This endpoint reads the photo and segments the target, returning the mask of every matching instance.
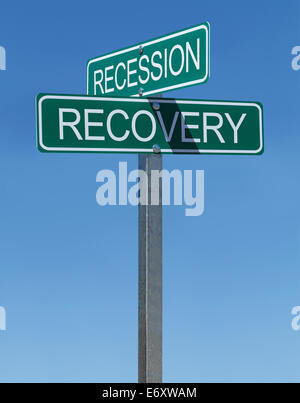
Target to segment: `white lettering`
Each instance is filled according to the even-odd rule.
[[[121,66],[124,70],[125,72],[126,68],[126,67],[124,63],[122,62],[118,64],[115,71],[115,83],[118,90],[122,90],[125,86],[126,84],[126,80],[125,78],[122,85],[119,85],[118,80],[118,76],[117,78],[119,69]]]
[[[187,138],[186,135],[186,129],[199,129],[199,125],[197,124],[186,124],[185,121],[185,117],[188,116],[199,116],[199,112],[181,112],[181,134],[182,142],[188,143],[194,143],[192,142],[198,143],[200,142],[200,138]]]
[[[204,143],[207,143],[207,132],[210,130],[214,131],[217,135],[221,143],[225,143],[225,141],[222,136],[218,129],[222,127],[223,123],[223,117],[218,113],[210,113],[206,112],[204,113],[203,114],[203,139]],[[210,117],[216,117],[219,121],[217,125],[208,125],[207,122],[207,118]]]
[[[105,137],[103,136],[90,136],[89,131],[89,127],[102,127],[104,123],[100,122],[90,122],[89,119],[89,114],[102,114],[104,110],[100,109],[86,109],[84,110],[85,124],[85,140],[105,140]]]
[[[141,110],[137,112],[136,112],[132,120],[132,131],[134,135],[139,141],[144,142],[150,141],[154,136],[156,132],[156,123],[155,119],[151,113],[149,111],[145,110]],[[138,117],[142,115],[145,115],[150,117],[152,128],[151,132],[149,136],[145,138],[141,137],[137,132],[136,127],[136,122]]]
[[[169,67],[171,72],[173,76],[178,76],[181,72],[184,66],[184,53],[183,49],[181,45],[175,45],[171,50],[169,57]],[[180,51],[181,57],[181,63],[180,67],[176,72],[173,68],[172,61],[173,55],[176,49],[177,49]]]
[[[137,85],[139,84],[135,81],[136,82],[130,82],[130,76],[131,76],[137,73],[137,70],[130,70],[130,65],[135,63],[137,62],[137,58],[126,61],[128,62],[127,63],[127,82],[128,87],[132,87]]]
[[[154,81],[157,81],[162,77],[163,71],[161,64],[154,62],[155,55],[156,56],[157,56],[161,59],[162,59],[162,55],[160,51],[155,51],[152,55],[151,59],[151,63],[155,68],[159,69],[160,72],[158,76],[155,76],[152,71],[151,74],[151,76]]]
[[[119,137],[115,136],[112,131],[111,126],[111,120],[113,116],[117,114],[121,114],[127,121],[129,118],[126,112],[122,110],[118,109],[113,111],[108,115],[107,122],[107,130],[111,138],[116,141],[124,141],[128,136],[130,132],[129,130],[126,130],[123,136]]]
[[[165,138],[167,142],[170,142],[172,138],[176,124],[179,114],[179,112],[177,111],[175,112],[171,127],[169,132],[168,134],[160,111],[158,111],[157,114],[158,118],[164,134]]]
[[[146,72],[147,75],[145,79],[142,79],[141,75],[139,75],[139,80],[141,84],[146,84],[149,80],[150,76],[150,72],[148,67],[142,65],[142,61],[145,60],[146,60],[149,65],[149,57],[147,55],[143,55],[139,60],[139,66],[140,70]]]
[[[64,127],[70,127],[73,131],[78,139],[79,140],[83,140],[83,139],[78,130],[75,126],[80,122],[80,114],[78,110],[70,108],[59,108],[59,124],[60,140],[64,140]],[[64,114],[65,113],[71,113],[75,114],[76,118],[75,121],[71,122],[64,122],[63,118]]]
[[[191,47],[190,42],[186,42],[186,72],[189,72],[189,55],[190,55],[197,70],[201,69],[200,68],[200,38],[197,38],[197,60],[193,52]]]
[[[234,143],[238,143],[238,130],[240,127],[242,123],[247,115],[246,113],[242,114],[242,115],[237,125],[235,125],[231,117],[228,113],[225,113],[225,115],[230,124],[234,131]]]
[[[103,78],[103,73],[102,69],[98,70],[95,70],[94,73],[94,93],[96,96],[97,92],[97,87],[98,85],[100,89],[102,94],[104,94],[104,92],[101,82],[102,84]],[[98,79],[98,75],[100,75],[100,79]]]
[[[108,85],[107,85],[109,81],[113,81],[113,76],[108,76],[108,71],[113,69],[114,67],[115,66],[110,66],[105,68],[105,91],[106,93],[113,92],[114,90],[114,88],[108,88]]]

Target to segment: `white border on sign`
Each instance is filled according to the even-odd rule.
[[[95,101],[93,100],[108,102],[116,102],[120,101],[131,102],[142,102],[147,103],[151,102],[168,103],[184,104],[215,105],[253,106],[259,110],[260,128],[260,147],[256,150],[207,150],[195,149],[191,150],[181,149],[161,149],[161,153],[170,153],[199,154],[203,153],[210,154],[208,153],[217,154],[259,154],[263,147],[262,109],[259,104],[252,102],[213,101],[181,100],[177,100],[158,98],[151,98],[151,101],[144,98],[113,98],[89,96],[75,96],[53,95],[45,95],[40,98],[38,104],[38,110],[39,132],[38,134],[39,144],[45,151],[71,151],[78,152],[82,151],[89,152],[130,152],[153,153],[153,148],[146,149],[130,148],[95,148],[49,147],[45,146],[42,141],[42,104],[45,99],[90,100]]]
[[[205,81],[209,75],[210,57],[210,51],[209,34],[209,30],[207,26],[201,23],[201,25],[182,31],[152,40],[148,42],[143,43],[142,46],[145,47],[166,40],[192,32],[198,30],[205,29],[206,33],[206,72],[205,77],[201,79],[188,82],[166,87],[161,88],[156,90],[144,92],[143,96],[149,95],[178,88],[201,83]],[[140,44],[112,53],[92,59],[88,62],[87,67],[87,92],[88,96],[89,80],[89,68],[90,64],[112,57],[129,52],[135,50],[139,51]],[[134,94],[133,97],[139,96],[139,94]]]

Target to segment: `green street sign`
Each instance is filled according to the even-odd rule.
[[[171,153],[240,154],[259,154],[263,152],[263,111],[260,103],[248,102],[211,101],[157,98],[125,98],[95,97],[71,95],[52,95],[40,94],[37,98],[37,137],[39,150],[45,152],[100,152],[147,153],[152,152]]]
[[[209,22],[199,25],[145,42],[140,43],[134,46],[91,59],[87,62],[87,94],[101,96],[105,95],[114,96],[145,96],[178,88],[204,83],[209,79],[209,63],[210,29]]]

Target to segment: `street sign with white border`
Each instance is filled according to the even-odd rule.
[[[204,83],[209,79],[210,45],[210,24],[206,22],[199,25],[134,45],[130,47],[98,57],[89,60],[87,64],[87,94],[101,96],[105,95],[114,96],[144,96],[172,90],[183,87]]]
[[[263,150],[263,112],[261,104],[252,102],[213,101],[157,98],[143,98],[91,97],[87,96],[40,94],[37,98],[37,121],[38,149],[45,152],[92,152],[145,153],[153,152],[188,154],[261,154]]]

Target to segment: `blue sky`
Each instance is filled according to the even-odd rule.
[[[184,207],[164,207],[163,227],[164,313],[164,382],[300,381],[300,333],[291,329],[291,308],[300,304],[299,205],[299,93],[300,73],[291,69],[291,48],[300,44],[299,13],[298,2],[262,1],[151,1],[72,2],[55,0],[49,3],[34,1],[10,1],[1,5],[0,22],[0,44],[7,50],[7,71],[0,71],[0,305],[7,310],[7,332],[0,332],[0,381],[136,382],[137,378],[137,209],[133,207],[101,207],[96,204],[96,174],[101,169],[117,169],[119,161],[127,161],[130,170],[137,167],[137,156],[114,154],[44,154],[37,152],[35,134],[35,97],[39,92],[77,94],[86,94],[86,63],[89,58],[206,21],[211,23],[211,77],[208,83],[167,93],[175,98],[259,101],[264,105],[265,153],[261,156],[164,156],[163,163],[166,169],[205,169],[205,214],[199,217],[184,217]]]

